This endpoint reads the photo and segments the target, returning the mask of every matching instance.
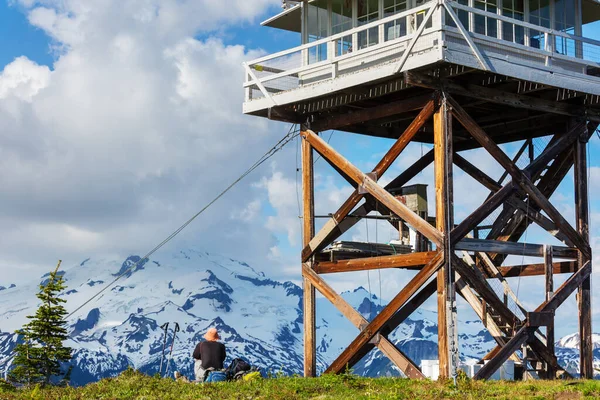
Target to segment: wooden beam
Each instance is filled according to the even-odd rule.
[[[589,244],[589,211],[588,188],[587,151],[585,138],[582,138],[574,144],[574,166],[575,188],[576,216],[576,226],[578,231],[582,236],[585,241]],[[593,379],[593,351],[591,313],[591,279],[587,278],[579,285],[577,298],[579,314],[580,352],[580,372],[582,378]],[[592,260],[591,253],[580,252],[578,259],[579,267],[582,268]]]
[[[358,329],[368,325],[368,321],[357,311],[351,306],[338,294],[321,278],[310,268],[309,264],[305,263],[303,266],[303,276],[310,281],[312,285],[316,287],[322,295],[326,298]],[[404,372],[407,377],[415,379],[423,379],[424,377],[419,368],[402,352],[385,337],[380,337],[376,345],[382,352],[386,356]]]
[[[546,301],[548,301],[552,298],[554,293],[553,272],[554,268],[553,263],[553,254],[551,246],[544,245],[544,260]],[[548,350],[553,354],[555,354],[555,349],[554,318],[554,314],[553,312],[551,320],[546,326],[546,341]],[[552,378],[556,376],[556,371],[553,371],[552,367],[548,365],[548,376]]]
[[[308,280],[304,279],[303,307],[304,329],[304,377],[312,377],[316,376],[316,317],[315,288]],[[314,217],[314,186],[313,153],[311,145],[305,140],[302,140],[301,153],[302,161],[302,185],[303,207],[303,244],[308,244],[314,235],[315,230]]]
[[[498,267],[501,274],[505,277],[532,276],[544,276],[546,267],[544,263],[540,263],[538,264],[532,264]],[[552,264],[553,268],[553,274],[574,273],[578,267],[576,261],[568,261],[564,262],[555,262]]]
[[[455,326],[452,322],[452,308],[455,303],[454,278],[450,256],[451,250],[451,245],[448,239],[448,235],[453,225],[452,162],[452,122],[451,115],[448,110],[448,105],[444,97],[438,110],[434,115],[434,164],[436,203],[436,227],[444,236],[443,243],[444,263],[437,274],[438,341],[438,354],[440,379],[447,379],[452,376],[454,365],[450,347],[450,343],[455,340],[454,330]]]
[[[533,110],[548,113],[580,117],[585,118],[591,121],[600,122],[600,117],[597,111],[591,108],[582,106],[548,100],[524,95],[516,94],[471,84],[462,85],[452,81],[444,80],[442,81],[433,77],[413,72],[405,72],[405,80],[409,85],[424,87],[437,90],[444,90],[448,92],[462,96],[479,99],[487,102],[505,105],[516,108]]]
[[[555,311],[578,287],[578,286],[590,276],[592,271],[591,262],[588,261],[585,265],[570,277],[556,290],[551,298],[540,305],[535,311],[540,312]]]
[[[514,190],[511,182],[510,182],[494,194],[472,213],[468,216],[457,226],[451,231],[451,239],[454,244],[464,238],[486,218],[508,199],[512,194]]]
[[[532,332],[536,328],[530,328],[526,326],[522,326],[519,330],[509,341],[509,342],[500,349],[493,358],[486,363],[477,373],[473,378],[477,380],[482,379],[488,379],[504,362],[528,340]]]
[[[513,197],[507,200],[508,204],[521,212],[525,214],[525,216],[534,221],[542,228],[570,247],[574,247],[574,245],[568,237],[558,230],[554,223],[535,208],[531,207],[520,199]]]
[[[431,261],[438,252],[416,252],[418,253],[399,254],[395,255],[363,258],[348,260],[343,260],[331,262],[320,262],[315,264],[315,273],[322,274],[344,272],[361,271],[377,269],[393,268],[420,269],[425,265]]]
[[[419,216],[379,185],[367,175],[361,171],[330,146],[321,138],[311,131],[301,132],[302,137],[309,141],[315,150],[323,157],[328,159],[334,163],[366,191],[397,215],[408,223],[434,243],[439,246],[442,242],[442,235],[426,221]]]
[[[453,162],[460,168],[465,172],[492,192],[496,192],[502,188],[502,186],[478,168],[455,152]]]
[[[349,226],[342,227],[338,227],[349,213],[357,206],[359,202],[363,199],[364,195],[355,190],[352,194],[312,240],[305,246],[302,252],[302,261],[306,262],[314,253],[323,249],[333,240],[332,237],[338,233],[343,229],[349,229]],[[423,125],[431,116],[435,109],[435,103],[430,100],[372,171],[378,179],[384,174],[410,142]],[[349,167],[354,174],[351,178],[357,178],[357,172],[363,175],[366,175],[359,171],[321,139],[320,142],[322,151],[329,152],[330,157],[320,153],[324,158],[347,176],[348,169],[343,166]],[[359,179],[354,179],[355,184],[361,185],[363,181]],[[346,225],[353,226],[355,222],[350,222]],[[312,134],[313,138],[319,139],[317,135]],[[339,165],[341,161],[343,165]]]
[[[480,143],[501,166],[507,170],[513,179],[531,199],[539,205],[554,222],[561,232],[562,232],[586,255],[590,254],[589,244],[586,243],[581,236],[566,220],[560,213],[532,182],[529,177],[520,170],[464,110],[455,100],[449,99],[453,109],[453,113],[460,122],[471,134],[476,141]]]
[[[481,252],[509,254],[524,256],[543,257],[543,245],[538,244],[511,242],[492,240],[477,239],[465,238],[456,244],[456,249],[460,250]],[[560,246],[552,246],[554,255],[558,258],[573,259],[577,259],[577,249]]]
[[[329,367],[325,372],[328,373],[338,373],[343,372],[355,354],[378,333],[385,324],[427,281],[430,278],[437,272],[443,262],[443,253],[440,252],[427,266],[417,273],[414,277],[390,302],[364,329]]]
[[[431,94],[425,94],[381,105],[376,107],[371,107],[356,111],[334,115],[314,122],[310,125],[314,130],[322,131],[334,129],[342,129],[345,127],[391,116],[422,109],[432,100]]]
[[[432,149],[424,155],[412,165],[388,184],[385,188],[389,191],[400,189],[402,187],[432,163],[434,159],[434,150]]]
[[[437,284],[437,280],[432,280],[403,306],[387,321],[381,329],[379,334],[387,337],[387,336],[403,322],[427,300],[436,292]],[[356,362],[360,361],[366,354],[374,348],[373,341],[369,341],[359,349],[348,363],[348,367],[352,368]]]

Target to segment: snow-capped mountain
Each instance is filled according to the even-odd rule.
[[[194,250],[185,250],[166,258],[149,260],[122,278],[112,287],[69,319],[70,339],[67,344],[74,349],[72,380],[74,384],[83,384],[116,374],[130,366],[150,374],[158,372],[163,348],[164,332],[160,327],[169,321],[166,358],[173,339],[173,329],[176,321],[181,329],[175,337],[169,371],[177,370],[192,377],[191,351],[210,326],[218,329],[227,348],[228,362],[234,357],[244,357],[251,363],[273,373],[302,373],[302,289],[291,282],[277,282],[245,263],[228,258]],[[0,289],[0,374],[4,374],[10,367],[13,349],[18,338],[12,333],[26,322],[26,318],[37,306],[36,292],[40,283],[48,279],[47,274],[28,284]],[[131,256],[123,262],[88,259],[75,266],[65,269],[67,309],[74,309],[139,260],[138,256]],[[322,372],[359,333],[326,299],[318,298],[317,313],[318,367]],[[418,364],[423,359],[437,359],[437,314],[419,309],[390,335],[390,339]],[[480,358],[493,347],[493,340],[479,321],[460,321],[459,347],[462,359]],[[343,297],[367,319],[371,319],[382,309],[378,298],[360,287],[353,291],[344,293]],[[367,355],[354,369],[356,373],[372,376],[399,375],[398,371],[376,350]],[[564,365],[576,373],[578,366],[578,341],[570,335],[557,342],[557,352]],[[595,355],[600,357],[600,335],[595,335]]]

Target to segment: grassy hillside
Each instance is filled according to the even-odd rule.
[[[463,380],[455,387],[448,383],[427,382],[392,378],[368,379],[350,375],[334,376],[326,376],[314,379],[290,378],[267,379],[250,382],[237,382],[197,385],[165,379],[149,377],[132,371],[128,371],[116,378],[108,379],[79,388],[57,388],[18,390],[0,383],[0,399],[197,399],[267,399],[271,400],[312,399],[463,399],[561,399],[600,398],[600,382],[592,381],[546,381],[524,382],[478,382]]]

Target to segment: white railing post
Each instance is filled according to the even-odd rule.
[[[546,56],[545,66],[551,66],[552,64],[553,43],[551,41],[552,37],[550,33],[548,32],[544,32],[544,50],[550,54]]]

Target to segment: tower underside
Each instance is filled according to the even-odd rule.
[[[554,317],[556,309],[573,293],[577,292],[581,341],[580,367],[582,377],[593,378],[590,285],[592,255],[589,240],[589,223],[586,144],[600,122],[600,101],[596,95],[551,87],[446,63],[407,72],[395,78],[356,87],[353,93],[334,93],[324,97],[269,109],[270,118],[302,124],[302,150],[304,245],[302,260],[304,283],[305,351],[305,376],[316,375],[315,290],[331,301],[357,328],[357,336],[325,372],[340,373],[351,367],[376,347],[410,378],[424,378],[420,368],[388,339],[388,335],[428,299],[437,294],[440,377],[451,377],[457,364],[456,343],[456,295],[462,297],[474,310],[498,345],[486,356],[476,378],[488,379],[508,358],[521,363],[527,375],[550,379],[567,374],[557,362],[554,350]],[[374,212],[411,226],[432,248],[403,254],[338,260],[324,257],[321,252],[361,220]],[[375,318],[369,322],[326,283],[326,274],[389,268],[400,268],[416,271],[414,276]],[[362,172],[314,132],[335,129],[393,139],[393,145],[372,171]],[[313,152],[317,152],[354,188],[354,192],[321,228],[315,232]],[[405,185],[432,163],[434,167],[436,213],[435,222],[422,218],[389,192]],[[455,221],[453,199],[453,166],[458,167],[490,191],[489,196],[464,219]],[[506,277],[546,276],[545,299],[536,309],[527,309],[518,298]],[[432,149],[383,187],[377,182],[409,144],[414,141],[434,144]],[[573,166],[575,181],[575,226],[571,225],[549,200]],[[506,171],[499,180],[492,178],[460,155],[462,151],[482,147]],[[562,245],[520,242],[527,228],[534,224],[552,234]],[[511,254],[540,258],[537,264],[505,266],[506,257]],[[499,144],[524,140],[517,157],[512,159],[500,148]],[[533,138],[550,135],[550,139],[537,154],[531,151]],[[555,289],[553,274],[570,274],[565,283]],[[530,154],[528,166],[517,166],[516,161],[523,154]]]

